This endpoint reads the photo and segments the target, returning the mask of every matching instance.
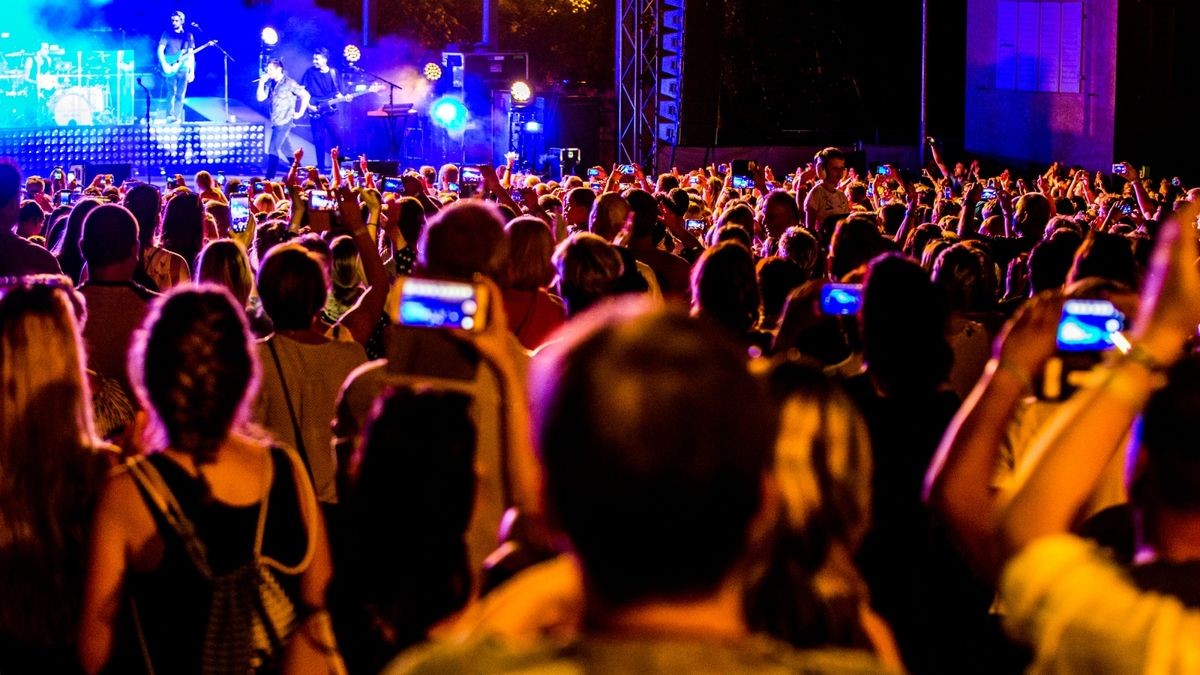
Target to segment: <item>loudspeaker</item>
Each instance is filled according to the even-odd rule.
[[[368,170],[379,175],[391,177],[399,176],[400,166],[399,162],[388,160],[368,160]]]
[[[678,85],[678,108],[673,107],[674,101],[665,101],[659,110],[660,121],[678,118],[678,144],[699,146],[712,145],[719,117],[718,110],[722,89],[721,46],[723,42],[724,0],[685,0],[683,11],[684,23],[680,30],[682,37],[682,53],[677,56],[665,54],[660,65],[663,79],[660,83],[660,94],[673,94]],[[673,14],[667,21],[669,29],[678,23]],[[670,52],[676,45],[670,43],[665,51]]]

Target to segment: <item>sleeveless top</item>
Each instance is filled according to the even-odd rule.
[[[106,672],[146,672],[133,615],[135,611],[155,673],[199,673],[212,593],[211,584],[196,568],[177,533],[153,504],[146,501],[165,546],[158,568],[149,572],[127,571],[125,596],[133,600],[122,609],[129,615],[123,624],[117,648]],[[206,547],[208,561],[215,575],[227,573],[252,559],[260,504],[233,506],[205,498],[204,486],[179,465],[161,453],[146,458],[162,477]],[[309,536],[302,511],[292,461],[284,450],[272,447],[270,451],[273,464],[273,479],[269,492],[261,555],[289,566],[300,565],[306,554]],[[300,609],[300,575],[277,574],[280,584],[293,603]]]

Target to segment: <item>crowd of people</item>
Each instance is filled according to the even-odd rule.
[[[45,179],[0,166],[0,672],[832,672],[1191,672],[1200,658],[1200,456],[1191,445],[1191,415],[1200,414],[1200,361],[1193,355],[1200,315],[1197,238],[1200,192],[1173,180],[1152,181],[1125,162],[1099,173],[1055,163],[1039,176],[946,161],[931,139],[932,163],[918,173],[887,166],[851,167],[835,147],[786,175],[746,162],[649,175],[633,164],[552,180],[498,166],[423,166],[390,178],[332,156],[330,176],[295,161],[283,182],[176,176],[166,188],[98,176],[84,186],[60,169]],[[402,303],[415,279],[470,285],[479,315],[452,328],[418,325]],[[1111,302],[1106,350],[1070,351],[1062,344],[1064,308],[1074,301]]]

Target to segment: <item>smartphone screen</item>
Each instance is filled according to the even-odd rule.
[[[598,181],[594,181],[589,184],[591,188],[595,193],[600,193],[603,188],[603,183]]]
[[[481,174],[478,168],[474,167],[464,166],[461,170],[461,181],[465,184],[477,184],[481,182]]]
[[[593,181],[599,178],[600,174],[600,170],[594,167],[589,169],[587,174],[589,179]]]
[[[736,189],[749,189],[753,187],[753,180],[747,176],[734,175],[732,178],[732,187]]]
[[[231,217],[231,232],[238,233],[242,233],[246,231],[250,216],[249,197],[245,195],[236,195],[230,197],[229,202]]]
[[[400,177],[385,177],[382,181],[382,191],[397,194],[404,194],[403,182]]]
[[[56,205],[61,206],[70,205],[72,193],[70,190],[60,190],[57,194]]]
[[[848,315],[857,314],[861,309],[863,302],[863,288],[861,284],[850,284],[828,283],[822,287],[821,298],[821,306],[822,312],[828,315]]]
[[[1119,175],[1124,175],[1124,168],[1123,164],[1119,163],[1113,163],[1112,173]]]
[[[309,207],[314,211],[321,211],[326,212],[337,210],[337,202],[326,190],[311,190],[309,193]]]
[[[1057,346],[1060,351],[1069,352],[1084,352],[1109,350],[1115,346],[1111,336],[1124,328],[1124,315],[1108,300],[1084,300],[1074,299],[1065,301],[1057,333]]]
[[[989,187],[983,189],[981,194],[981,198],[985,200],[991,200],[997,198],[997,189]]]
[[[226,178],[223,172],[218,172],[216,176],[216,180],[217,184],[223,187],[226,185]]]
[[[442,328],[471,331],[482,331],[485,327],[488,296],[486,287],[468,282],[410,278],[401,279],[389,297],[388,313],[397,324],[404,326],[428,328]]]
[[[693,234],[700,234],[705,230],[706,224],[704,220],[696,219],[689,219],[685,221],[685,226],[688,231]]]

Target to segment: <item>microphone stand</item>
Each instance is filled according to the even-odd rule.
[[[224,120],[225,124],[230,122],[229,103],[229,71],[228,66],[230,62],[236,61],[219,43],[212,45],[222,53],[223,57],[223,88]]]
[[[354,64],[347,64],[348,70],[359,73],[367,77],[387,85],[389,87],[388,94],[388,114],[386,118],[389,135],[389,160],[397,154],[397,145],[394,124],[394,118],[390,112],[395,106],[394,97],[396,90],[401,90],[403,87],[375,73],[366,70]],[[399,160],[402,161],[406,158],[402,152]]]
[[[151,132],[151,94],[149,89],[144,85],[141,76],[136,78],[136,85],[142,89],[145,95],[145,115],[146,137],[145,158],[146,178],[147,184],[152,184],[153,179],[150,172],[151,168],[152,139]]]

